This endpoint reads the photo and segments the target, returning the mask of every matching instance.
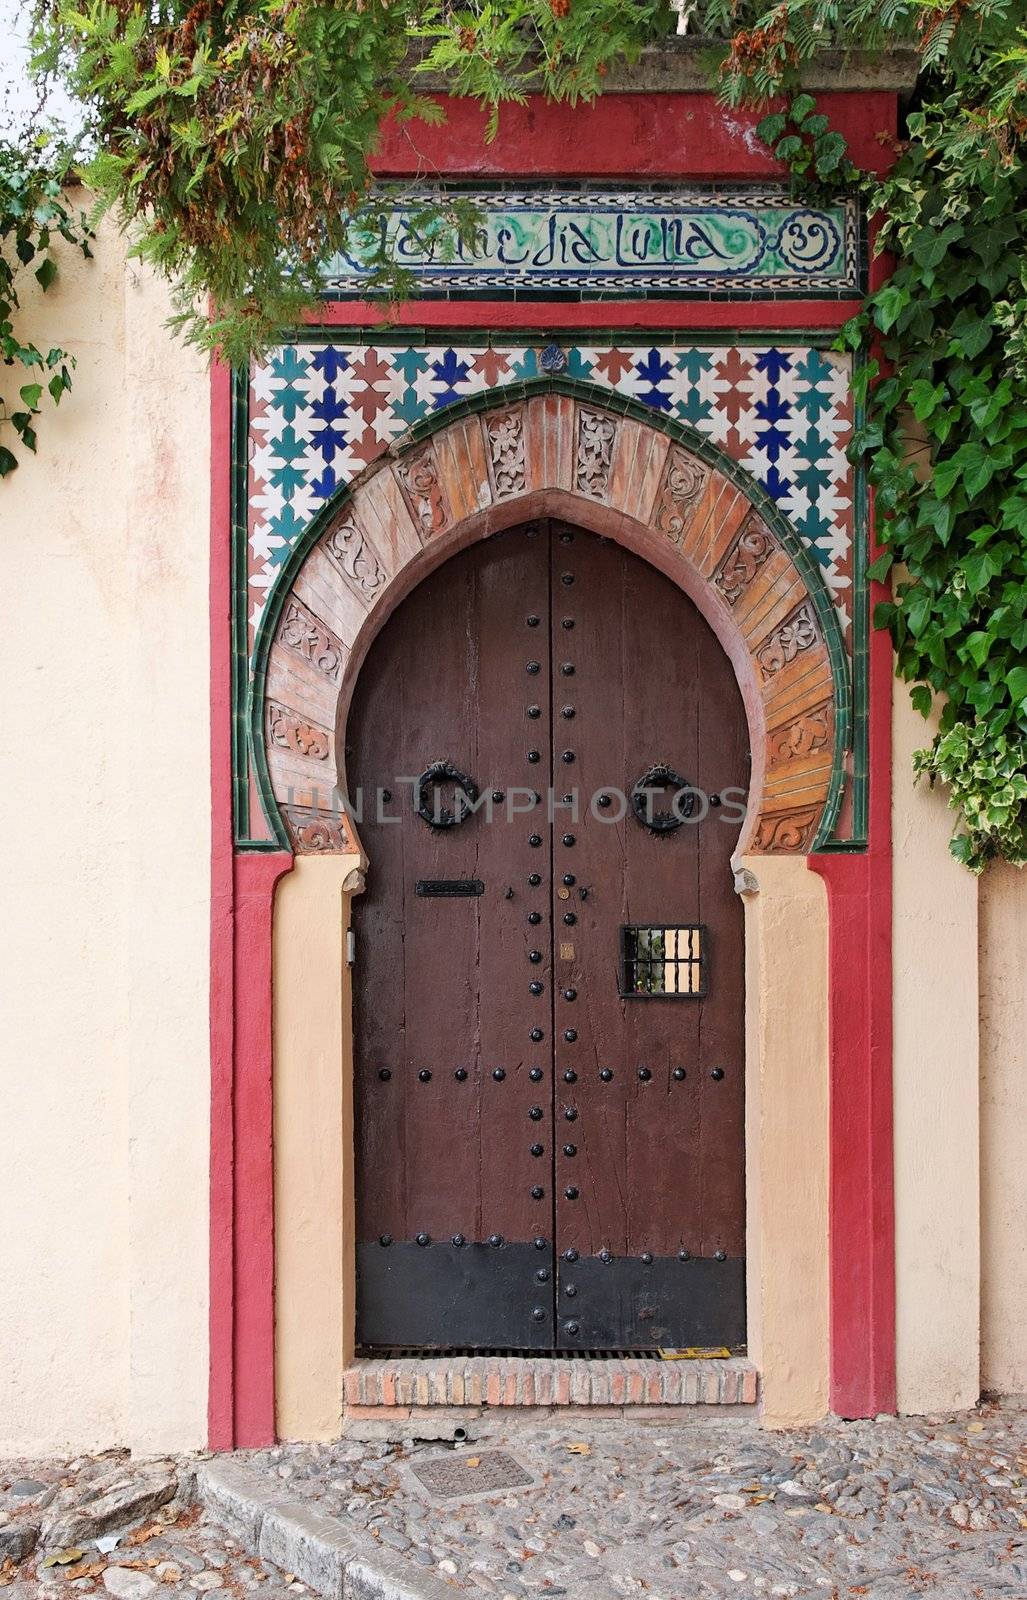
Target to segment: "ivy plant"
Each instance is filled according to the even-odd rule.
[[[859,175],[809,95],[792,92],[784,109],[765,118],[759,129],[776,154],[808,185],[859,186],[877,224],[876,249],[893,254],[893,273],[843,333],[842,347],[870,349],[872,359],[857,372],[857,393],[868,419],[854,440],[853,455],[864,462],[874,494],[875,530],[882,552],[869,569],[871,577],[892,580],[892,599],[876,607],[875,621],[892,632],[898,674],[911,684],[912,703],[925,717],[940,712],[933,744],[915,754],[914,771],[945,784],[958,819],[950,847],[956,858],[978,873],[993,856],[1023,865],[1027,855],[1027,172],[1024,155],[1027,49],[1010,29],[1025,20],[1022,7],[981,2],[925,9],[920,41],[927,66],[892,167],[882,179]]]
[[[43,351],[20,330],[20,286],[23,275],[30,272],[41,290],[49,290],[58,274],[58,263],[52,247],[57,236],[90,255],[90,232],[85,216],[68,205],[61,180],[61,162],[48,161],[43,150],[31,146],[27,149],[0,138],[0,352],[6,380],[0,392],[0,479],[18,467],[18,456],[4,441],[4,431],[10,440],[33,452],[36,447],[35,422],[46,396],[56,405],[71,385],[72,358],[58,345]]]

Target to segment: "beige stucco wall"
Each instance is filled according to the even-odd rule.
[[[981,1218],[982,1252],[981,1378],[984,1391],[1027,1397],[1027,872],[1003,864],[989,866],[980,882],[979,919],[980,924]]]
[[[980,1244],[980,1187],[977,982],[977,880],[950,857],[947,846],[954,822],[943,792],[912,781],[912,750],[929,743],[932,731],[910,705],[907,686],[895,682],[893,696],[893,923],[897,1397],[900,1412],[918,1413],[973,1406],[979,1394]]]
[[[746,1128],[747,1296],[749,1351],[761,1374],[763,1422],[769,1427],[787,1427],[822,1418],[829,1405],[829,1265],[828,1198],[829,1175],[828,924],[826,883],[800,857],[746,857],[755,892],[746,892]]]
[[[274,916],[274,1061],[276,1420],[280,1436],[295,1439],[337,1438],[342,1422],[342,1371],[352,1352],[354,1254],[353,1201],[352,1040],[350,976],[346,961],[346,937],[350,922],[350,893],[360,865],[359,856],[297,856],[292,870],[277,887]]]
[[[28,292],[30,333],[44,349],[60,341],[79,357],[73,392],[41,418],[38,453],[0,486],[4,588],[0,659],[9,725],[0,817],[6,848],[0,964],[2,990],[0,1218],[5,1288],[0,1330],[0,1452],[74,1451],[126,1442],[141,1450],[197,1446],[205,1437],[209,1095],[207,1020],[209,883],[208,386],[203,366],[165,333],[166,297],[138,268],[126,269],[119,236],[105,227],[90,263],[66,254],[58,282],[46,297]]]

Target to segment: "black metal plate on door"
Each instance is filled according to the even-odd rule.
[[[746,1338],[744,1257],[719,1261],[707,1258],[658,1257],[648,1264],[638,1257],[604,1261],[598,1257],[583,1257],[572,1263],[559,1261],[557,1337],[561,1348],[599,1348],[626,1345],[636,1349],[744,1345]],[[572,1334],[567,1325],[576,1324],[577,1332]]]
[[[415,894],[419,897],[475,897],[483,894],[485,888],[484,881],[477,879],[469,880],[416,880]]]
[[[467,1244],[456,1246],[447,1240],[422,1246],[413,1241],[357,1244],[357,1344],[364,1348],[396,1346],[398,1328],[405,1343],[423,1348],[496,1347],[511,1349],[551,1349],[553,1345],[552,1248],[538,1249],[533,1243]],[[538,1282],[538,1273],[545,1272],[545,1281]]]

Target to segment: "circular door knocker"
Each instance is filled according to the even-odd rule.
[[[447,829],[461,824],[471,812],[479,797],[479,790],[473,779],[459,770],[449,760],[439,760],[429,764],[419,777],[415,793],[417,813],[430,828]],[[452,807],[442,804],[442,790],[452,787]]]
[[[640,824],[655,834],[662,835],[674,831],[690,818],[695,808],[695,793],[687,779],[665,763],[655,763],[636,782],[631,793],[631,804],[634,815]],[[671,791],[670,809],[656,809],[657,793],[661,791]]]

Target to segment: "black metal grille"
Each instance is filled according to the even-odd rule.
[[[686,925],[624,925],[621,930],[622,954],[621,996],[627,998],[700,998],[707,993],[707,932],[705,924]]]
[[[657,1350],[567,1349],[533,1350],[498,1348],[479,1349],[465,1348],[433,1349],[377,1346],[373,1349],[359,1348],[356,1353],[358,1359],[417,1360],[432,1362],[448,1358],[503,1358],[557,1359],[564,1360],[635,1360],[658,1361],[662,1358]]]

